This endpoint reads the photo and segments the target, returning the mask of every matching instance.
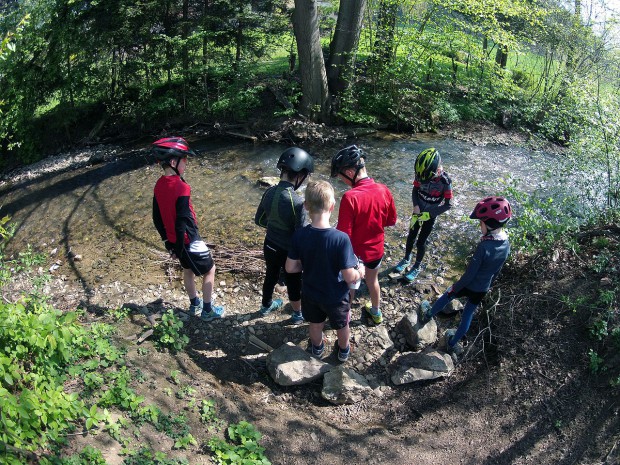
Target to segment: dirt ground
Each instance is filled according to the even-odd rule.
[[[476,316],[469,333],[467,351],[450,378],[399,386],[389,381],[390,362],[401,352],[410,350],[399,337],[398,322],[405,311],[416,306],[422,298],[436,298],[431,285],[401,285],[383,275],[385,322],[397,347],[383,354],[365,330],[373,325],[360,313],[360,304],[367,296],[362,294],[353,309],[353,331],[357,353],[347,364],[368,378],[374,393],[355,405],[335,406],[320,398],[321,382],[291,387],[276,385],[265,368],[265,353],[247,342],[250,333],[274,347],[287,341],[307,346],[307,325],[288,326],[289,308],[262,318],[256,314],[260,302],[256,287],[260,279],[222,276],[218,288],[226,301],[227,318],[206,324],[193,317],[184,327],[191,340],[186,350],[174,355],[157,351],[150,340],[138,345],[135,339],[148,325],[143,314],[136,310],[119,326],[118,341],[128,349],[127,360],[137,380],[134,387],[151,402],[173,413],[185,412],[198,445],[185,451],[172,451],[173,440],[145,425],[141,429],[139,442],[177,457],[184,457],[192,464],[213,463],[205,442],[214,434],[224,437],[222,428],[208,430],[188,407],[188,401],[169,394],[189,385],[196,390],[195,399],[215,399],[218,417],[227,424],[248,420],[264,435],[261,442],[272,464],[424,464],[445,463],[478,464],[620,464],[620,409],[618,388],[610,387],[610,378],[618,376],[618,357],[610,347],[608,358],[611,369],[606,375],[592,375],[587,352],[594,345],[587,328],[595,310],[587,305],[573,309],[565,302],[577,302],[581,296],[594,297],[607,278],[617,286],[618,271],[606,274],[592,272],[593,253],[586,248],[579,255],[566,249],[524,260],[516,256]],[[76,437],[69,450],[78,450],[89,442],[104,451],[109,464],[122,463],[119,445],[103,433],[96,436]],[[458,324],[458,316],[439,318],[440,330]],[[168,305],[156,299],[146,307],[153,313]],[[94,309],[89,318],[110,321],[100,309]],[[181,372],[176,384],[170,375],[173,370]],[[327,331],[331,344],[336,340],[333,331]],[[333,355],[326,360],[337,364]]]

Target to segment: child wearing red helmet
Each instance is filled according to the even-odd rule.
[[[510,246],[507,233],[503,229],[512,215],[510,203],[502,197],[486,197],[477,204],[469,218],[479,220],[481,230],[483,234],[474,254],[465,272],[459,280],[447,289],[445,293],[438,299],[432,307],[428,301],[422,301],[420,322],[425,325],[452,300],[461,297],[467,297],[467,302],[463,310],[461,321],[457,330],[449,329],[444,333],[447,351],[459,355],[463,352],[463,348],[459,341],[467,333],[475,311],[498,275],[510,252]]]
[[[196,218],[190,196],[192,190],[182,177],[187,165],[187,157],[195,155],[184,138],[170,137],[157,140],[152,145],[151,152],[163,168],[164,173],[155,184],[153,202],[153,222],[171,256],[179,260],[183,268],[184,283],[190,302],[189,312],[205,321],[209,321],[223,317],[224,307],[211,304],[215,273],[215,266],[210,250],[199,234]],[[203,299],[197,296],[195,276],[202,276]]]

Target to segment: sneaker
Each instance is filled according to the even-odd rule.
[[[402,273],[410,264],[411,259],[403,258],[398,263],[394,268],[394,271],[398,273]]]
[[[265,316],[278,309],[282,306],[283,302],[282,299],[274,299],[269,307],[262,307],[259,311],[260,315]]]
[[[432,319],[431,312],[431,303],[426,300],[425,300],[421,302],[420,307],[420,314],[419,321],[422,326],[426,324]]]
[[[372,312],[373,309],[370,302],[367,302],[367,303],[364,308],[375,324],[381,324],[383,320],[381,311],[378,308],[376,314]]]
[[[323,338],[320,346],[315,346],[310,340],[311,351],[312,355],[320,359],[323,355],[325,350],[325,344],[327,340],[325,336],[323,334]]]
[[[200,297],[196,305],[190,305],[188,312],[191,315],[195,316],[200,317],[203,307],[203,301]]]
[[[413,282],[417,277],[420,271],[420,268],[412,268],[409,272],[404,275],[404,279],[409,282]]]
[[[206,322],[222,318],[225,312],[224,308],[225,307],[221,306],[212,305],[212,308],[210,312],[205,312],[203,311],[200,316],[201,319]]]
[[[300,312],[296,312],[294,310],[290,319],[291,324],[297,325],[298,324],[304,323],[304,319],[301,310]]]
[[[346,350],[344,350],[339,347],[338,348],[338,360],[341,362],[346,362],[348,359],[350,355],[351,351],[351,346],[349,345]]]

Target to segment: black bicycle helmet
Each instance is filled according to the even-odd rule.
[[[277,168],[282,171],[287,171],[297,173],[303,172],[310,173],[314,172],[314,161],[311,155],[304,150],[298,147],[291,147],[284,151],[281,155],[277,163]]]
[[[170,137],[166,138],[163,138],[156,141],[152,144],[152,152],[156,159],[161,162],[166,162],[173,158],[184,158],[195,155],[195,152],[189,148],[187,141],[183,138],[179,137]]]
[[[332,158],[331,167],[331,177],[337,177],[343,169],[350,168],[355,168],[356,170],[355,176],[351,179],[347,176],[342,174],[353,183],[356,176],[360,169],[365,166],[366,155],[355,145],[353,145],[342,149]]]
[[[441,163],[441,158],[438,151],[434,148],[429,148],[424,150],[417,156],[415,164],[415,172],[420,181],[428,181],[437,175],[437,171]]]

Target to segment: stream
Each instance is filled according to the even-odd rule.
[[[161,263],[162,247],[151,219],[153,186],[163,170],[147,161],[147,142],[142,146],[124,149],[128,153],[111,161],[0,185],[0,217],[10,215],[17,228],[4,253],[9,256],[31,244],[34,250],[50,254],[64,280],[75,280],[86,290],[114,283],[130,283],[139,288],[166,285]],[[406,138],[389,134],[378,134],[355,140],[368,153],[367,166],[369,175],[390,188],[394,196],[399,216],[399,223],[386,231],[386,255],[382,271],[387,270],[402,257],[408,222],[412,207],[410,198],[415,158],[421,150],[433,146],[441,153],[444,168],[453,179],[454,207],[437,221],[425,259],[429,271],[437,270],[449,278],[459,274],[479,235],[477,223],[466,219],[475,204],[482,197],[497,194],[496,181],[509,175],[520,179],[519,187],[525,191],[544,188],[543,169],[531,169],[550,165],[553,155],[516,146],[475,144],[440,135],[422,135]],[[253,224],[254,213],[264,190],[257,182],[260,177],[278,175],[276,164],[279,155],[287,146],[280,144],[253,144],[231,140],[189,140],[200,156],[190,159],[185,178],[192,187],[192,195],[201,235],[211,244],[235,250],[261,250],[265,232]],[[316,149],[315,178],[329,179],[330,161],[333,154],[348,142],[329,149],[322,147]],[[336,190],[337,203],[347,187],[340,180],[330,179]],[[72,261],[66,257],[76,255],[80,258]],[[332,225],[337,220],[336,210],[332,218]]]

